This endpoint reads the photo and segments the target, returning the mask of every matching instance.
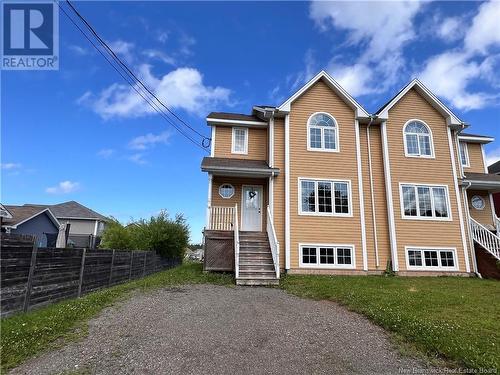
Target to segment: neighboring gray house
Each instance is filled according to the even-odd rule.
[[[100,237],[105,227],[108,218],[75,201],[69,201],[60,204],[43,206],[49,208],[54,214],[59,222],[64,225],[70,224],[68,244],[77,247],[96,247],[100,241]]]
[[[31,235],[35,236],[39,247],[55,247],[59,232],[60,224],[56,217],[49,208],[35,205],[13,206],[15,205],[5,205],[1,207],[9,213],[2,218],[2,231],[9,233]]]

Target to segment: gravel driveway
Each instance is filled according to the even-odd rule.
[[[402,374],[400,370],[427,367],[414,359],[402,357],[392,345],[386,333],[363,317],[331,302],[308,300],[289,295],[279,289],[240,287],[232,288],[209,285],[198,285],[158,290],[147,294],[136,294],[130,299],[106,310],[89,323],[89,334],[85,339],[31,360],[13,370],[12,374],[187,374],[365,374]]]

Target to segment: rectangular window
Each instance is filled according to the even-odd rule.
[[[406,251],[408,269],[423,270],[434,270],[453,271],[458,269],[455,253],[455,249],[429,249],[407,248]]]
[[[248,152],[248,128],[244,128],[234,127],[232,129],[232,153],[241,154],[247,154]]]
[[[318,180],[313,180],[299,179],[300,214],[335,215],[342,215],[347,216],[351,214],[350,205],[350,183],[346,181]]]
[[[445,220],[449,219],[449,204],[447,186],[437,186],[415,185],[403,184],[401,187],[401,200],[403,216],[408,218],[435,219],[441,219]]]
[[[354,247],[350,245],[349,246],[343,245],[300,245],[300,259],[299,266],[304,267],[331,268],[354,268]]]
[[[466,142],[459,142],[460,159],[461,161],[462,166],[466,167],[470,167],[468,151],[468,147]]]

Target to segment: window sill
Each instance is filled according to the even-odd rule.
[[[312,148],[308,147],[307,150],[307,151],[318,152],[336,153],[338,153],[341,151],[337,148],[338,149],[330,149],[316,148]]]
[[[420,217],[404,216],[403,214],[402,219],[405,220],[426,221],[446,222],[450,222],[453,221],[451,217],[447,218],[426,217]]]
[[[340,269],[338,270],[347,269],[356,269],[355,265],[336,265],[316,264],[301,264],[303,263],[299,264],[299,268],[316,269],[329,269],[327,270],[336,269]]]
[[[299,211],[298,216],[304,216],[323,217],[353,217],[352,213],[348,214],[329,213],[314,213],[300,212]]]
[[[427,266],[407,266],[407,270],[410,271],[415,271],[436,272],[457,272],[459,271],[458,267],[433,267]]]
[[[415,155],[405,154],[405,157],[408,158],[425,159],[435,159],[435,156],[433,155],[429,156],[421,155]]]

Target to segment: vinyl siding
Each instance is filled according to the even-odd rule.
[[[361,233],[355,138],[354,111],[322,81],[318,81],[291,105],[290,118],[290,223],[291,234],[290,243],[291,268],[296,270],[299,266],[299,243],[352,244],[355,248],[356,269],[362,270],[363,264],[362,256]],[[350,180],[351,184],[352,217],[329,217],[299,216],[298,211],[299,200],[298,191],[298,177]],[[338,128],[340,152],[319,152],[307,150],[307,122],[310,115],[316,112],[326,112],[330,114],[336,119]]]
[[[467,143],[468,150],[470,167],[464,167],[464,172],[485,173],[485,167],[482,153],[482,149],[481,144],[475,143]]]
[[[363,188],[365,211],[365,219],[367,246],[368,264],[368,270],[385,270],[388,260],[390,260],[390,245],[386,198],[382,144],[380,126],[372,126],[369,128],[370,138],[373,184],[375,207],[375,227],[373,222],[370,182],[368,150],[367,126],[360,126],[360,133]],[[379,258],[379,268],[376,267],[375,242],[374,226],[376,229]]]
[[[395,225],[398,255],[399,269],[403,271],[406,269],[405,246],[451,247],[456,248],[459,271],[465,271],[464,252],[462,241],[459,217],[449,145],[446,121],[433,107],[412,88],[389,112],[389,118],[387,122],[387,132],[393,196]],[[399,183],[438,184],[447,186],[449,197],[452,221],[402,219]],[[419,119],[425,122],[430,128],[432,132],[434,148],[434,159],[405,157],[403,138],[403,126],[409,119]]]
[[[238,219],[240,230],[241,228],[242,185],[257,185],[263,187],[262,220],[262,230],[266,231],[266,208],[268,204],[268,196],[267,192],[268,188],[268,183],[267,179],[249,178],[226,177],[220,176],[214,176],[212,183],[212,206],[233,207],[237,204],[238,206]],[[219,194],[219,187],[227,182],[235,187],[235,194],[229,199],[222,198]]]
[[[492,209],[489,195],[487,191],[481,190],[475,190],[467,189],[468,198],[469,210],[471,217],[480,223],[487,226],[494,226],[492,214]],[[483,210],[475,209],[472,205],[472,197],[476,195],[482,197],[485,202],[485,206]]]
[[[268,147],[267,134],[267,128],[262,129],[252,128],[248,129],[248,154],[234,154],[231,152],[232,148],[232,127],[228,126],[216,126],[215,145],[215,151],[214,156],[216,157],[241,159],[262,160],[267,160],[267,151]]]

